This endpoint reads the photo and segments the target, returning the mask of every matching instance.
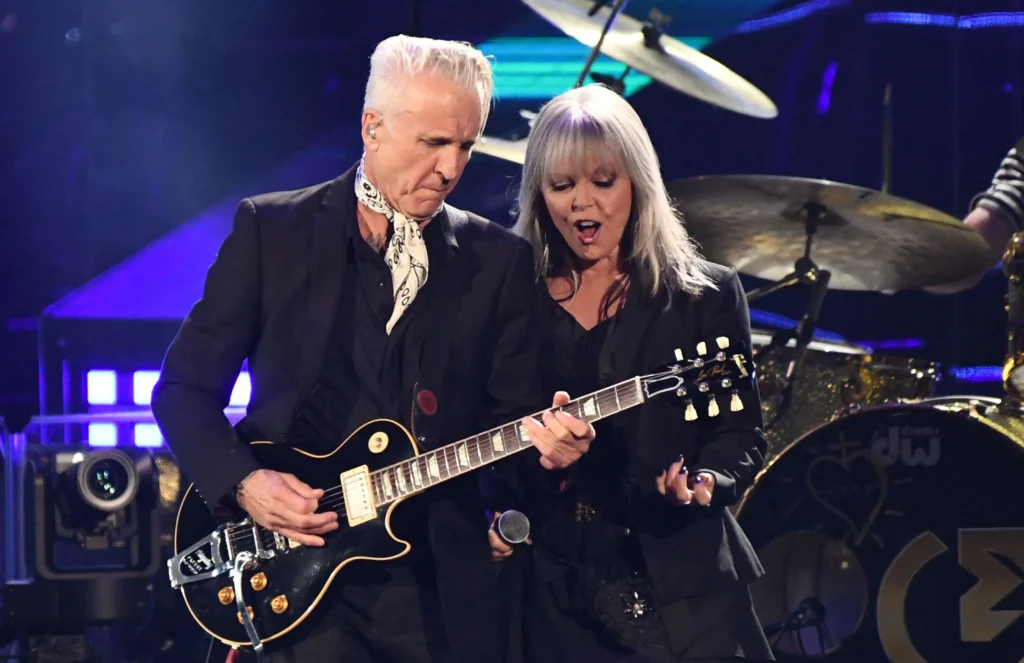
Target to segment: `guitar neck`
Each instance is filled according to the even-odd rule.
[[[382,506],[510,456],[534,446],[520,420],[503,425],[473,436],[424,453],[414,458],[373,472],[371,477],[378,506]],[[549,412],[562,411],[578,419],[592,423],[643,403],[645,399],[640,378],[633,378],[576,399],[560,407],[545,410]],[[543,411],[534,414],[533,418],[540,420]]]

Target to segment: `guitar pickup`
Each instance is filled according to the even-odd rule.
[[[377,517],[377,509],[374,499],[368,466],[364,465],[344,472],[340,476],[340,482],[343,494],[345,511],[349,526],[354,527],[360,524],[373,520]]]

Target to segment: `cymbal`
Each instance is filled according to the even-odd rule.
[[[674,38],[662,34],[657,47],[646,46],[641,22],[620,11],[600,48],[602,53],[683,93],[717,106],[750,116],[768,119],[776,117],[778,112],[773,102],[753,85],[714,59]],[[593,17],[587,15],[594,4],[592,0],[521,0],[528,6],[564,33],[591,48],[596,45],[611,10],[609,6],[602,7]]]
[[[779,282],[794,270],[795,261],[804,254],[806,238],[805,208],[817,205],[821,215],[813,236],[810,257],[820,269],[831,271],[830,288],[842,290],[881,291],[907,290],[946,284],[966,279],[988,268],[991,250],[980,234],[949,215],[912,201],[865,188],[825,180],[791,177],[752,175],[731,175],[689,178],[670,183],[668,189],[689,230],[709,260],[731,266],[743,274]]]
[[[474,146],[474,152],[485,154],[517,163],[521,165],[525,163],[525,156],[527,143],[527,139],[511,140],[493,137],[482,136],[478,143]]]

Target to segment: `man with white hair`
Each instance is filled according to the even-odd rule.
[[[151,404],[171,451],[212,510],[240,508],[261,524],[307,546],[321,546],[337,525],[337,513],[315,513],[323,491],[258,464],[244,442],[271,441],[326,455],[364,422],[386,417],[412,427],[425,447],[438,446],[523,417],[548,404],[535,375],[538,355],[531,246],[499,226],[443,203],[463,172],[489,112],[493,85],[490,64],[479,51],[460,43],[399,36],[381,42],[372,56],[361,127],[364,153],[358,164],[336,180],[303,190],[254,196],[241,202],[231,231],[209,272],[202,299],[195,305],[169,349]],[[345,567],[315,611],[295,631],[266,645],[271,661],[424,661],[494,661],[500,658],[494,578],[477,478],[469,473],[407,500],[393,512],[392,531],[413,545],[410,555],[388,562],[357,561]],[[537,451],[533,461],[549,469],[568,467],[586,451],[594,435],[590,425],[562,414],[545,414],[541,423],[527,417],[525,424]],[[233,428],[223,412],[242,364],[247,360],[253,395],[246,417]],[[563,405],[569,397],[560,391],[553,402]]]

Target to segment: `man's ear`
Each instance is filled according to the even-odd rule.
[[[367,109],[362,116],[362,138],[366,149],[375,151],[379,146],[379,139],[378,135],[381,122],[381,116],[379,112],[373,109]]]

